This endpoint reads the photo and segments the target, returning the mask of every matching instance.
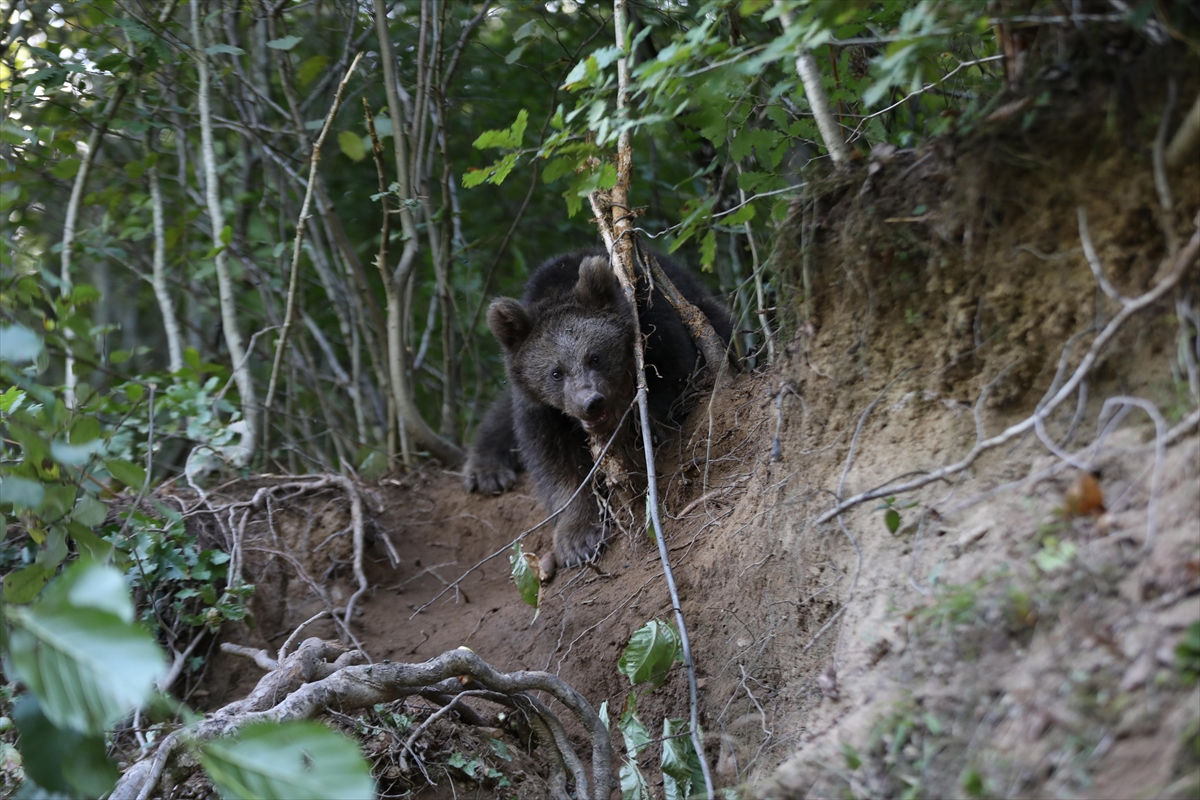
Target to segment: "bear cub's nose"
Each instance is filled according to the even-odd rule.
[[[588,416],[592,416],[603,410],[605,402],[605,397],[599,393],[594,393],[584,402],[584,411]]]

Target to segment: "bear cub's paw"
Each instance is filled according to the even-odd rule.
[[[554,539],[554,551],[558,567],[573,567],[590,560],[597,554],[606,537],[606,530],[604,525],[596,523],[582,526],[560,527],[555,530]]]
[[[477,459],[471,456],[464,469],[463,487],[468,492],[496,495],[506,492],[516,484],[517,474],[511,467],[499,462],[490,462],[486,459]]]

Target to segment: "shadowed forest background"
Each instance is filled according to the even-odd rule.
[[[1200,15],[1182,0],[948,0],[545,3],[239,0],[4,2],[0,2],[0,498],[5,662],[0,697],[0,796],[227,796],[610,797],[724,796],[1189,796],[1200,774],[1200,605],[1200,286],[1196,266],[1200,201]],[[682,604],[668,598],[649,518],[616,538],[596,566],[541,583],[532,567],[549,538],[528,484],[499,499],[462,495],[455,470],[506,373],[485,316],[492,297],[520,297],[526,277],[548,256],[595,245],[623,190],[641,243],[690,265],[733,312],[738,376],[714,376],[685,429],[658,452],[665,548],[677,566]]]

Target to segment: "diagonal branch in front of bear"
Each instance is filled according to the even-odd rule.
[[[704,357],[708,379],[697,388],[704,390],[710,385],[717,389],[723,388],[731,381],[733,371],[737,369],[737,362],[732,356],[732,334],[721,337],[710,320],[720,318],[719,304],[713,299],[707,301],[718,307],[702,309],[683,296],[659,264],[653,253],[643,247],[640,239],[635,239],[634,253],[643,274],[649,276],[651,293],[656,289],[667,299],[689,331],[698,349]]]

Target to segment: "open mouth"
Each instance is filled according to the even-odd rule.
[[[609,416],[609,410],[604,410],[598,415],[589,419],[580,419],[581,423],[586,430],[592,430],[598,427],[608,420]]]

